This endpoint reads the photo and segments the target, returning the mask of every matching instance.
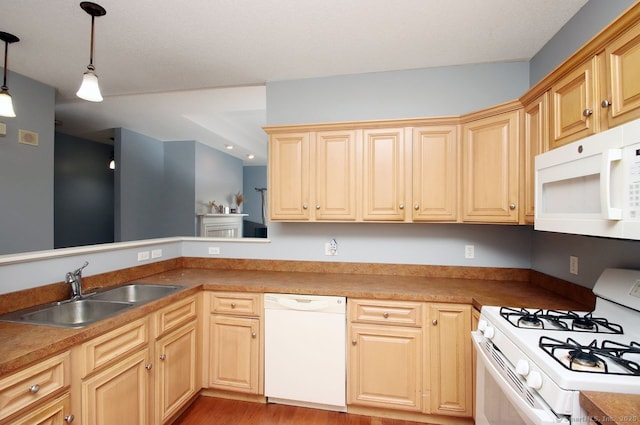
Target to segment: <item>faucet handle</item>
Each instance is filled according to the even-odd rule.
[[[89,261],[85,261],[83,265],[79,268],[74,271],[73,274],[75,275],[79,275],[81,274],[83,269],[87,267],[89,263],[87,262]]]

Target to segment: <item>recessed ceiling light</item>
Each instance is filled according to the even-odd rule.
[[[229,150],[232,150],[233,149],[233,145],[225,145],[225,148]]]
[[[250,159],[254,159],[255,157],[255,155],[253,154],[247,154],[247,158]]]

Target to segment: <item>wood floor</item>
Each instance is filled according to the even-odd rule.
[[[200,396],[173,425],[310,425],[426,425],[421,423],[341,413],[322,410],[274,404],[267,404]]]

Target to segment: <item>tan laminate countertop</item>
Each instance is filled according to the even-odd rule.
[[[161,299],[132,309],[113,317],[80,329],[72,329],[12,323],[0,322],[0,377],[6,374],[69,348],[152,312],[164,306],[202,290],[253,292],[270,292],[335,295],[357,298],[365,298],[471,304],[478,309],[485,305],[505,305],[517,307],[538,307],[579,310],[586,308],[571,299],[565,298],[527,282],[471,279],[329,273],[231,270],[180,268],[135,280],[139,282],[184,285],[186,289]]]
[[[590,417],[597,420],[601,425],[610,424],[614,424],[619,425],[640,423],[640,395],[612,393],[589,391],[584,391],[580,393],[580,403]]]

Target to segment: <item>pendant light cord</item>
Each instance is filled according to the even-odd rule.
[[[8,43],[9,42],[5,41],[4,61],[4,70],[3,68],[4,74],[3,81],[2,90],[7,90],[8,88],[6,84],[7,78],[7,72],[8,52]]]
[[[95,16],[91,14],[91,28],[90,49],[90,59],[89,66],[91,70],[95,69],[93,65],[94,45],[94,26]]]

